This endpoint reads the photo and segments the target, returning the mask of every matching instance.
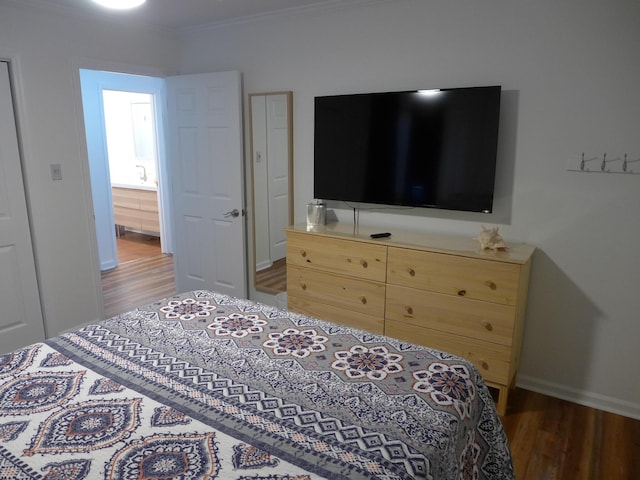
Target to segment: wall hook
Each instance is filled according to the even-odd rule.
[[[589,158],[585,159],[585,155],[583,152],[581,156],[580,167],[580,171],[584,171],[589,172],[589,168],[587,168],[587,164],[595,160],[598,160],[598,157]]]
[[[640,174],[640,172],[634,172],[631,168],[631,163],[640,162],[640,158],[630,160],[626,152],[623,157],[608,158],[607,153],[605,153],[600,157],[586,158],[584,151],[581,155],[578,168],[568,168],[567,171],[591,173],[631,174],[636,175]],[[593,162],[598,160],[600,169],[590,169],[588,166],[589,162]],[[608,165],[613,162],[617,162],[621,161],[621,167],[612,168]]]

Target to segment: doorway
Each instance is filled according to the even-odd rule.
[[[161,131],[163,79],[81,69],[80,73],[93,200],[105,315],[109,317],[160,297],[175,294],[175,284],[169,222],[166,205],[164,151]]]
[[[112,190],[106,153],[103,89],[153,94],[158,157],[158,185],[161,241],[163,253],[173,255],[175,287],[179,291],[208,290],[244,298],[247,293],[243,149],[241,74],[237,71],[203,73],[159,78],[80,69],[80,89],[87,142],[87,149],[100,271],[110,270],[118,265]],[[165,134],[169,139],[171,166],[165,153]],[[158,295],[150,295],[149,301],[157,300]]]

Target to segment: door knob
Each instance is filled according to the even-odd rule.
[[[230,211],[225,213],[224,216],[226,218],[232,217],[233,218],[237,218],[240,214],[239,210],[238,209],[234,209]]]

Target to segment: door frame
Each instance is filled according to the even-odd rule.
[[[83,200],[88,207],[86,223],[88,236],[91,240],[90,251],[92,259],[94,284],[99,317],[95,320],[104,319],[104,303],[98,247],[92,192],[88,150],[86,138],[80,74],[80,69],[105,71],[109,72],[163,78],[171,74],[170,70],[116,62],[112,62],[82,57],[71,60],[71,78],[75,92],[73,105],[78,123],[78,137],[81,174],[83,187]],[[166,189],[170,196],[170,187]]]
[[[89,168],[96,219],[96,228],[109,237],[108,242],[103,238],[97,238],[101,269],[107,270],[117,266],[117,251],[115,235],[110,235],[113,231],[113,205],[111,194],[109,175],[109,156],[107,151],[105,110],[102,92],[109,90],[148,94],[153,97],[153,102],[156,144],[159,214],[163,253],[172,253],[171,202],[166,158],[165,139],[166,132],[164,124],[165,112],[165,97],[164,78],[145,75],[133,75],[93,69],[80,69],[83,104],[83,118],[85,122],[85,133],[89,136],[87,141],[88,155]]]
[[[79,142],[79,153],[81,160],[81,174],[83,181],[84,200],[89,207],[87,211],[87,221],[88,235],[91,240],[91,252],[95,284],[95,291],[100,318],[104,318],[104,303],[95,224],[89,165],[88,151],[85,132],[80,75],[80,69],[105,71],[133,75],[140,75],[161,78],[166,78],[176,74],[175,72],[160,68],[155,68],[116,62],[111,62],[82,57],[76,57],[70,63],[73,86],[75,91],[74,100],[79,132],[78,138]],[[246,228],[243,229],[243,237],[244,246],[243,250],[244,266],[244,280],[247,298],[249,295],[248,282],[246,264],[249,255],[246,234]],[[241,144],[244,150],[245,137],[243,116],[244,114],[242,102],[240,107],[241,129]],[[244,151],[242,157],[242,187],[245,188],[247,175],[244,163]],[[167,179],[169,185],[166,189],[169,193],[169,204],[172,205],[173,201],[171,191],[171,179]],[[163,116],[162,121],[166,127],[168,119]],[[167,161],[166,170],[170,171],[171,167]],[[172,210],[170,213],[172,221],[175,214]],[[242,222],[247,221],[244,216]]]

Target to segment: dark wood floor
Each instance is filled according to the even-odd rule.
[[[176,294],[173,266],[173,256],[162,254],[159,238],[128,231],[117,238],[119,266],[114,269],[102,273],[102,284],[105,315],[107,318],[161,298]]]
[[[640,480],[640,421],[576,404],[519,388],[510,393],[508,412],[502,419],[510,444],[518,480]],[[160,246],[157,239],[128,232],[118,240],[120,267],[103,274],[103,285],[106,311],[108,315],[114,315],[151,301],[175,294],[172,257],[160,254]]]
[[[640,480],[640,421],[521,389],[517,389],[509,395],[509,409],[502,419],[511,447],[518,480],[537,480],[544,479],[567,480]]]
[[[272,266],[266,269],[256,272],[255,283],[256,289],[267,293],[277,294],[278,293],[286,292],[286,257],[273,262]]]

